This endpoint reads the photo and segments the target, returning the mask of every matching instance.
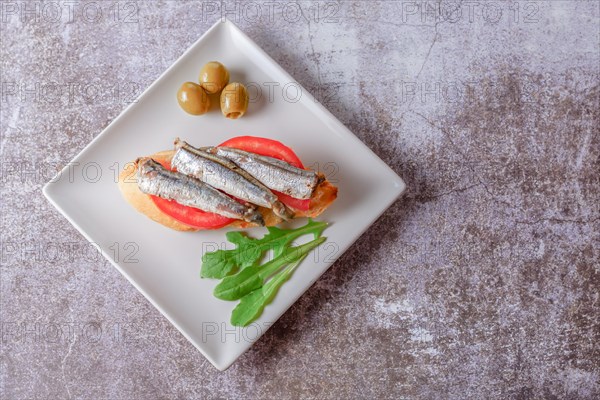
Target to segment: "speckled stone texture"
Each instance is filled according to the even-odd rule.
[[[599,399],[600,279],[599,5],[598,1],[410,2],[227,3],[186,1],[76,1],[71,2],[1,1],[1,83],[2,226],[0,395],[1,399],[307,398]],[[236,23],[405,180],[409,189],[263,337],[225,373],[216,371],[114,268],[87,247],[84,238],[42,197],[41,188],[57,167],[68,162],[213,23],[224,14]]]

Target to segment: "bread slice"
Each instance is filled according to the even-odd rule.
[[[200,228],[189,226],[166,214],[159,209],[148,195],[140,191],[137,183],[135,163],[131,162],[126,165],[119,175],[118,185],[121,192],[126,201],[130,204],[139,212],[145,215],[151,219],[169,228],[180,231],[195,231],[200,230]],[[337,197],[337,188],[324,178],[316,188],[311,199],[309,210],[305,211],[299,210],[293,210],[295,218],[308,217],[315,217],[321,214]],[[259,210],[263,216],[266,226],[273,226],[282,222],[282,219],[274,214],[270,209],[259,207]],[[156,153],[151,156],[156,162],[166,161],[170,162],[175,150],[170,150]],[[247,228],[257,226],[256,224],[243,221],[234,221],[226,227]]]

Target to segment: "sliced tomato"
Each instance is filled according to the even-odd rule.
[[[225,226],[234,221],[235,220],[218,214],[208,212],[192,207],[182,205],[173,200],[164,199],[157,196],[149,195],[154,203],[162,212],[183,223],[190,226],[203,229],[217,229]],[[169,160],[158,157],[154,159],[166,168],[171,170],[171,166]]]
[[[304,167],[298,156],[294,153],[292,149],[288,147],[276,140],[250,136],[240,136],[227,140],[218,146],[231,147],[261,155],[276,158],[282,160],[296,167],[304,169]],[[282,203],[294,209],[306,211],[310,206],[310,199],[298,199],[277,191],[273,191]]]
[[[182,205],[173,200],[167,200],[157,196],[149,195],[157,207],[162,211],[173,218],[187,225],[194,227],[205,229],[217,229],[225,226],[234,221],[233,219],[213,213],[203,211],[199,209]]]
[[[294,166],[304,169],[303,164],[293,150],[278,141],[271,139],[249,136],[240,136],[227,140],[218,146],[231,147],[261,155],[276,158],[285,161]]]
[[[158,208],[166,214],[183,223],[190,226],[203,229],[217,229],[225,226],[236,220],[213,213],[208,212],[195,208],[182,205],[173,200],[167,200],[156,196],[150,195],[151,199]],[[267,156],[279,159],[299,168],[304,168],[303,164],[295,153],[290,148],[275,140],[250,136],[240,136],[228,140],[219,146],[231,147],[261,155]],[[281,192],[273,191],[285,205],[294,209],[306,211],[310,206],[310,199],[305,200],[294,198]],[[171,170],[170,160],[156,156],[155,160],[168,169]]]
[[[166,169],[170,170],[174,170],[171,166],[170,160],[163,158],[154,157],[153,160],[159,163]]]
[[[284,193],[273,190],[273,193],[277,196],[279,200],[287,206],[295,209],[305,211],[309,210],[310,206],[310,199],[300,199],[292,197]]]

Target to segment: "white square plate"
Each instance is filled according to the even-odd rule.
[[[212,27],[130,106],[99,135],[54,179],[43,188],[45,196],[89,241],[95,243],[112,264],[220,370],[226,369],[259,338],[398,197],[405,188],[404,182],[380,159],[320,104],[272,59],[232,23],[219,21]],[[256,322],[243,330],[229,325],[230,314],[236,303],[218,300],[211,294],[218,281],[199,278],[202,252],[225,245],[225,230],[185,233],[169,230],[138,213],[122,199],[115,180],[115,172],[137,157],[171,148],[174,137],[178,136],[197,146],[216,145],[232,136],[251,135],[276,139],[291,147],[307,166],[320,167],[339,188],[338,200],[319,218],[331,223],[324,234],[328,239],[314,256],[305,260]],[[196,80],[200,67],[209,60],[219,60],[230,68],[232,81],[253,82],[262,88],[262,98],[250,104],[248,114],[239,120],[226,120],[216,108],[202,117],[190,117],[179,108],[175,94],[182,82]],[[268,98],[268,87],[278,83],[271,103]],[[255,228],[249,234],[262,237],[265,228]],[[287,99],[281,92],[287,83]],[[293,87],[301,89],[299,100]],[[298,220],[295,225],[306,223]]]

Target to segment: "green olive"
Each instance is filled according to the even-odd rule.
[[[199,82],[206,92],[210,94],[214,94],[219,92],[228,84],[230,76],[229,72],[225,66],[219,62],[215,61],[211,61],[204,65],[200,71]]]
[[[236,119],[242,117],[245,113],[248,107],[248,95],[245,86],[239,83],[230,83],[223,90],[220,97],[221,109],[224,116],[231,119]]]
[[[182,109],[188,113],[194,115],[201,115],[205,113],[209,110],[210,104],[209,96],[201,86],[192,82],[184,82],[177,93],[177,100]]]

